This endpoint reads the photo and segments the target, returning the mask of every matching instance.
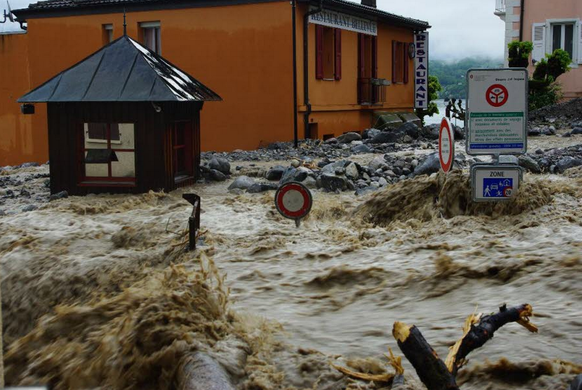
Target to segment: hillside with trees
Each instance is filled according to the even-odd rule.
[[[472,68],[498,68],[503,67],[503,59],[479,58],[467,58],[455,62],[451,62],[439,60],[431,60],[429,66],[430,75],[437,77],[443,89],[439,93],[439,98],[444,99],[451,98],[462,99],[466,99],[466,88],[465,77],[468,70]]]

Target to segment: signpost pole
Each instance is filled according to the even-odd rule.
[[[2,307],[1,303],[2,301],[1,286],[1,282],[0,284],[0,389],[4,388],[4,381],[3,360],[3,333],[2,314]]]

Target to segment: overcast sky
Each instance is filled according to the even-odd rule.
[[[495,7],[495,0],[377,0],[377,7],[384,11],[426,21],[433,27],[429,31],[430,37],[429,56],[434,59],[450,59],[454,60],[472,56],[483,56],[502,59],[504,55],[504,22],[493,14]]]

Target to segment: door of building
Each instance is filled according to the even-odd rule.
[[[372,80],[377,78],[377,37],[365,34],[358,34],[358,104],[374,104],[378,102],[378,97],[377,88],[374,87]]]
[[[172,163],[174,176],[175,180],[181,180],[193,176],[194,172],[192,127],[191,122],[181,121],[173,123],[172,134],[172,146],[173,152]]]

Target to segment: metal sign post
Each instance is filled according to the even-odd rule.
[[[483,201],[500,201],[512,199],[518,189],[523,176],[522,169],[516,164],[499,164],[500,154],[515,155],[523,154],[527,151],[528,89],[528,74],[526,69],[520,68],[511,68],[507,69],[472,69],[467,72],[467,106],[465,122],[466,134],[466,150],[469,155],[492,155],[492,164],[474,164],[471,168],[471,180],[473,200],[478,202]]]
[[[312,196],[310,191],[303,185],[297,182],[289,182],[279,187],[275,194],[275,205],[280,214],[286,218],[294,219],[297,227],[299,227],[301,219],[305,217],[310,212],[312,205]]]
[[[526,69],[518,68],[506,69],[468,70],[467,75],[467,94],[466,127],[468,134],[466,145],[467,153],[471,155],[512,154],[524,154],[527,149],[527,113],[528,74]]]
[[[477,202],[488,201],[498,201],[509,200],[514,194],[518,190],[520,182],[522,178],[522,169],[518,166],[511,164],[476,164],[471,167],[472,190],[473,200]]]

